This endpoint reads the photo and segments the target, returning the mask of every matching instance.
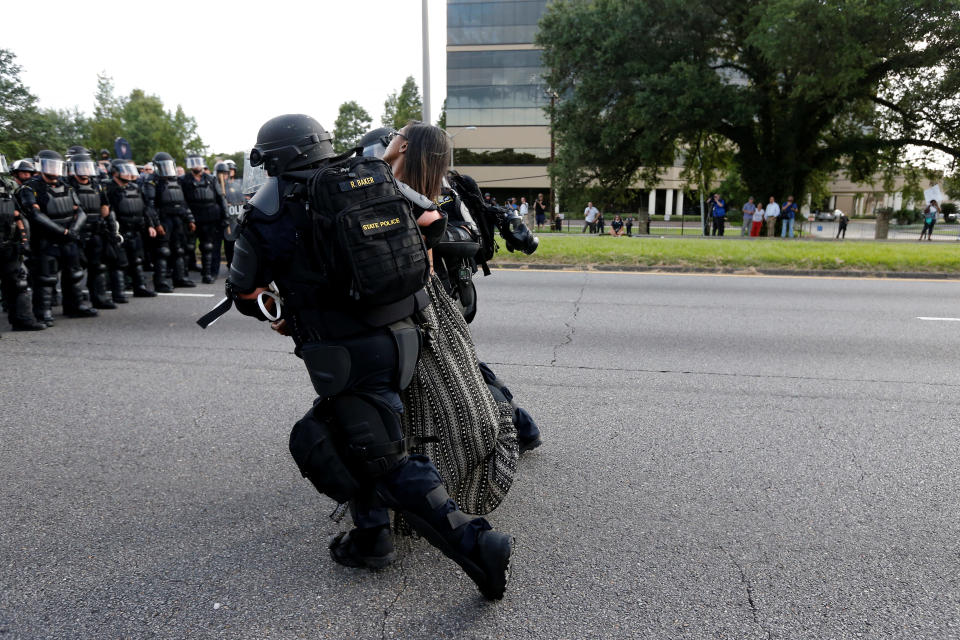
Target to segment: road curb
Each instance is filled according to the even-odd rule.
[[[751,275],[826,277],[876,278],[881,279],[927,279],[960,280],[960,273],[847,270],[816,270],[712,268],[673,266],[587,265],[571,264],[511,263],[498,263],[490,264],[495,268],[523,270],[529,269],[548,270],[569,270],[611,272],[687,273]]]

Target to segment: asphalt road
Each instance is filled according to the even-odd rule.
[[[422,540],[400,540],[400,562],[377,574],[338,567],[327,557],[327,538],[346,527],[327,518],[334,505],[300,477],[286,450],[289,428],[312,401],[309,383],[287,340],[233,312],[204,333],[193,323],[216,299],[184,296],[135,301],[96,320],[63,320],[45,333],[4,333],[0,345],[0,587],[0,638],[738,638],[960,638],[960,430],[957,423],[960,323],[916,318],[960,318],[960,282],[500,271],[478,283],[482,311],[473,326],[479,350],[541,424],[546,443],[523,459],[512,492],[490,521],[517,536],[513,580],[504,601],[486,604],[463,574]],[[193,290],[220,296],[220,285]]]

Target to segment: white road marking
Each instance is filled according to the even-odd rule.
[[[192,293],[183,293],[176,292],[172,293],[159,293],[158,296],[188,297],[192,297],[211,298],[216,297],[216,294]]]
[[[934,321],[955,322],[960,322],[960,318],[942,317],[916,317],[916,319],[926,321]]]

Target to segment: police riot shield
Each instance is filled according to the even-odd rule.
[[[224,184],[224,195],[227,205],[228,214],[227,219],[228,226],[224,230],[224,239],[228,241],[236,241],[236,232],[242,213],[246,198],[242,190],[242,185],[240,180],[234,179],[232,180],[226,180]]]

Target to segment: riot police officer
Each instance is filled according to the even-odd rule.
[[[98,312],[84,302],[80,285],[84,275],[81,259],[81,232],[87,217],[80,207],[77,195],[62,178],[65,174],[65,164],[61,155],[55,151],[44,150],[39,152],[37,162],[38,175],[27,180],[17,193],[23,212],[31,227],[31,254],[28,263],[33,293],[34,316],[49,327],[53,325],[52,309],[54,289],[59,271],[63,297],[62,301],[64,314],[70,317],[94,317]]]
[[[156,237],[158,223],[151,203],[145,203],[136,182],[138,173],[132,161],[120,159],[112,159],[110,167],[111,180],[105,187],[108,202],[116,217],[123,242],[115,261],[111,265],[111,274],[110,281],[114,302],[126,302],[124,273],[130,277],[135,297],[155,297],[157,293],[147,289],[143,269],[143,247],[141,230],[146,228],[150,238]]]
[[[201,251],[201,269],[202,281],[209,284],[214,281],[219,272],[220,252],[223,230],[226,224],[227,212],[224,198],[217,188],[215,178],[203,172],[206,165],[202,157],[196,154],[191,154],[186,157],[186,165],[190,173],[184,175],[179,180],[185,199],[194,217]]]
[[[30,159],[21,159],[14,162],[11,166],[10,170],[14,180],[19,188],[36,173],[34,166],[34,162]]]
[[[175,161],[169,153],[157,152],[153,158],[154,172],[143,181],[143,194],[145,201],[150,202],[157,212],[160,226],[165,231],[156,238],[154,261],[154,289],[159,292],[171,292],[173,287],[193,287],[197,286],[188,276],[184,255],[185,233],[196,231],[193,215],[187,205],[177,175]]]
[[[107,291],[107,279],[104,253],[107,243],[117,243],[116,223],[101,185],[96,179],[99,173],[96,164],[86,150],[81,147],[68,150],[67,164],[69,174],[68,183],[76,193],[82,209],[86,215],[86,222],[80,231],[87,268],[87,284],[92,304],[96,309],[115,309],[116,305],[111,299]]]
[[[508,579],[512,537],[493,531],[484,518],[466,516],[449,496],[434,465],[423,455],[409,455],[401,428],[399,391],[412,377],[420,344],[411,316],[429,302],[422,288],[385,304],[362,304],[333,285],[336,274],[318,267],[318,247],[337,242],[337,235],[315,223],[307,209],[304,169],[316,167],[335,155],[328,134],[314,119],[303,115],[284,115],[264,123],[250,156],[252,165],[263,165],[271,179],[254,196],[242,223],[227,284],[228,294],[241,312],[265,320],[270,301],[264,302],[266,283],[275,282],[283,305],[282,318],[273,327],[293,337],[319,397],[291,432],[290,449],[302,473],[319,489],[339,502],[374,501],[401,512],[419,533],[462,567],[489,599],[502,598]],[[331,558],[345,566],[377,568],[390,563],[395,558],[388,525],[367,526],[353,508],[355,528],[330,542]],[[420,236],[410,209],[393,208],[383,220],[384,225],[401,227],[408,216],[416,239]],[[380,186],[396,192],[390,168],[375,160],[383,172],[355,184]],[[424,283],[430,268],[420,243],[422,276]],[[342,172],[348,192],[351,188],[345,168]]]
[[[0,290],[10,323],[14,331],[44,330],[47,326],[34,318],[32,310],[31,293],[23,263],[23,257],[28,247],[28,227],[19,210],[19,205],[15,197],[16,185],[13,180],[7,177],[9,170],[5,156],[0,153]]]

